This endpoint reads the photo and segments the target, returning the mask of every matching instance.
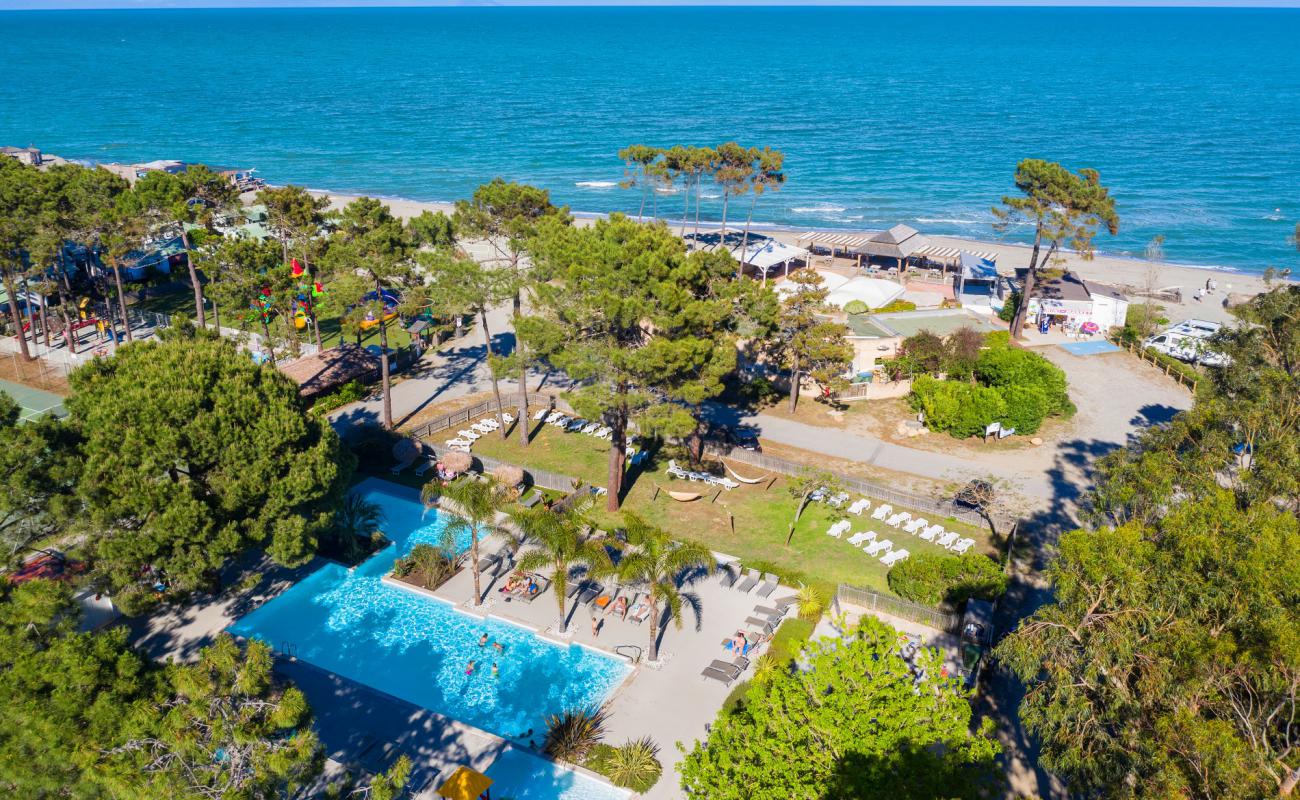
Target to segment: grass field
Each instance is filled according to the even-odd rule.
[[[813,502],[805,511],[788,547],[784,541],[798,501],[787,492],[791,481],[781,476],[772,484],[743,485],[731,491],[711,489],[699,500],[679,503],[657,488],[688,492],[707,492],[702,484],[671,480],[666,473],[667,458],[630,473],[632,484],[623,505],[679,538],[697,541],[714,550],[740,558],[744,564],[779,573],[788,584],[800,580],[832,589],[840,582],[888,592],[887,567],[843,539],[826,536],[827,527],[843,514],[828,505]],[[521,448],[515,434],[503,442],[498,435],[485,435],[475,443],[474,452],[514,463],[574,476],[594,485],[605,485],[609,443],[582,434],[562,432],[551,426],[541,425],[528,448]],[[866,516],[852,518],[852,532],[871,530],[914,554],[941,548]],[[978,548],[992,553],[987,532],[949,520],[929,520],[976,539]],[[602,525],[617,525],[617,517],[606,512],[603,503],[592,511],[593,520]],[[762,471],[739,464],[736,470],[747,477],[757,477]]]

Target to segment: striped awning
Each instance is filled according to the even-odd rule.
[[[797,238],[800,243],[806,243],[810,246],[818,246],[840,248],[852,248],[861,246],[868,241],[868,237],[844,233],[808,232]]]
[[[980,259],[995,262],[998,254],[988,251],[976,251],[936,245],[930,245],[914,252],[911,256],[924,257],[937,260],[957,260],[962,252],[966,252]]]

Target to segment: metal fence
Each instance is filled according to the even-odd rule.
[[[854,477],[831,472],[846,489],[884,501],[911,509],[954,519],[977,527],[988,528],[988,522],[979,514],[969,510],[959,508],[949,500],[942,500],[906,492]],[[710,442],[706,444],[705,451],[713,455],[787,475],[796,475],[810,470],[808,465],[742,449]]]
[[[436,433],[467,422],[478,417],[495,412],[495,400],[487,400],[440,417],[435,418],[413,429],[411,434],[422,439]]]
[[[960,635],[963,617],[954,610],[934,608],[906,600],[881,594],[864,588],[843,584],[839,584],[835,600],[840,603],[849,603],[873,611],[878,611],[905,619],[956,635]]]

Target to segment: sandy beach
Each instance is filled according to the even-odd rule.
[[[1137,293],[1148,288],[1181,287],[1183,302],[1158,301],[1166,308],[1166,316],[1175,321],[1191,318],[1225,322],[1233,318],[1222,302],[1226,295],[1234,304],[1267,290],[1262,276],[1233,270],[1173,264],[1099,254],[1088,260],[1067,252],[1063,265],[1087,279],[1109,284],[1138,300]],[[1028,266],[1031,250],[1030,246],[991,239],[981,240],[930,235],[923,231],[932,243],[942,246],[995,252],[1000,273],[1009,274],[1016,268]],[[423,202],[397,198],[381,198],[399,218],[408,218],[426,211],[453,212],[453,205],[446,203]],[[754,227],[754,231],[793,245],[799,234],[788,230]],[[333,208],[339,209],[358,196],[313,190],[313,194],[330,198]],[[1196,289],[1204,287],[1211,277],[1217,284],[1217,292],[1203,300],[1197,300]],[[589,224],[601,215],[585,214],[576,218],[576,224]],[[846,230],[837,232],[866,235],[879,232]],[[701,230],[718,228],[701,223]]]

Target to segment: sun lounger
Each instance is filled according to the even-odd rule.
[[[957,532],[948,531],[936,539],[936,544],[946,548],[953,544],[957,540],[958,536]]]
[[[674,460],[670,460],[667,469],[667,474],[673,477],[685,479],[688,478],[688,473],[679,467]]]
[[[921,539],[928,541],[934,541],[936,537],[944,533],[944,528],[940,525],[936,524],[928,527],[919,534]]]
[[[764,573],[763,578],[764,582],[756,591],[757,596],[765,598],[769,597],[779,584],[778,577],[769,573]]]
[[[630,466],[636,466],[642,463],[648,456],[648,451],[642,450],[634,454],[629,461]],[[606,439],[610,437],[602,437]]]
[[[599,438],[609,438],[612,434],[612,429],[606,426],[601,426],[591,435],[593,435]]]
[[[590,423],[587,420],[579,418],[571,421],[565,426],[566,432],[577,432],[586,427]]]
[[[765,635],[770,636],[774,633],[776,626],[776,622],[765,618],[751,616],[745,620],[745,624],[750,626]]]
[[[892,549],[893,545],[891,540],[886,539],[876,541],[863,549],[868,555],[875,556],[881,553]]]
[[[550,409],[541,409],[533,415],[532,419],[535,421],[544,421],[550,412]]]
[[[739,676],[744,670],[734,663],[715,659],[710,663],[709,668],[731,675],[733,679]]]
[[[850,544],[856,547],[862,545],[866,542],[872,541],[876,538],[876,534],[872,531],[862,531],[854,534],[848,540]]]
[[[515,418],[511,414],[507,412],[503,412],[501,415],[501,421],[505,424],[509,425],[513,422]]]
[[[590,435],[594,433],[600,426],[600,424],[596,422],[588,422],[588,424],[583,427],[580,432],[584,434]]]
[[[457,438],[455,439],[450,439],[445,441],[445,444],[452,449],[459,449],[467,452],[472,446],[472,442],[467,440]]]
[[[908,558],[910,554],[908,550],[904,549],[892,551],[881,558],[881,563],[887,566],[891,566]]]
[[[435,466],[435,461],[431,459],[426,458],[415,468],[414,473],[417,477],[423,476],[427,471]]]
[[[949,547],[950,551],[959,554],[966,552],[970,547],[974,545],[975,541],[969,538],[963,538],[955,542]]]
[[[626,618],[636,624],[640,624],[650,617],[651,610],[650,605],[642,598],[638,597],[636,601],[631,605]]]
[[[585,587],[578,595],[577,602],[581,605],[588,606],[598,598],[603,593],[603,587],[596,582]]]
[[[756,605],[753,610],[755,614],[760,614],[770,618],[780,619],[787,613],[789,606],[779,608],[767,607],[769,606]]]
[[[495,566],[500,557],[499,553],[483,557],[478,562],[477,567],[480,573],[486,572],[491,567]]]
[[[779,610],[784,613],[790,608],[797,605],[799,601],[796,595],[787,597],[772,601],[775,607]]]
[[[566,427],[571,420],[567,415],[560,414],[558,415],[554,415],[548,419],[548,424],[562,428]]]
[[[915,518],[904,524],[904,530],[905,532],[914,534],[929,526],[928,520],[921,518]]]
[[[702,677],[714,680],[720,682],[729,687],[734,682],[735,678],[729,673],[723,672],[711,667],[706,667],[701,673]]]
[[[481,437],[482,434],[480,434],[471,430],[461,430],[457,432],[457,436],[463,439],[473,441]]]
[[[865,498],[861,498],[848,507],[848,513],[856,515],[860,515],[870,507],[870,501]]]
[[[886,525],[891,527],[898,528],[904,523],[911,519],[910,513],[906,512],[901,512],[893,515],[886,521]]]
[[[736,587],[739,592],[748,593],[758,585],[760,579],[760,575],[758,571],[754,569],[749,569],[746,578]]]
[[[887,504],[883,504],[878,506],[871,516],[872,519],[884,521],[893,511],[892,506]]]
[[[825,502],[832,506],[837,508],[843,505],[849,498],[849,493],[841,492],[826,498]]]
[[[721,574],[720,583],[725,588],[730,588],[734,586],[740,575],[740,570],[736,565],[732,564],[719,565],[719,571]]]
[[[732,662],[734,666],[738,667],[742,673],[748,669],[750,665],[750,660],[743,655],[739,655],[734,658]]]
[[[850,522],[846,520],[840,520],[831,525],[827,532],[828,534],[837,538],[841,537],[843,533],[847,532],[851,526]]]

